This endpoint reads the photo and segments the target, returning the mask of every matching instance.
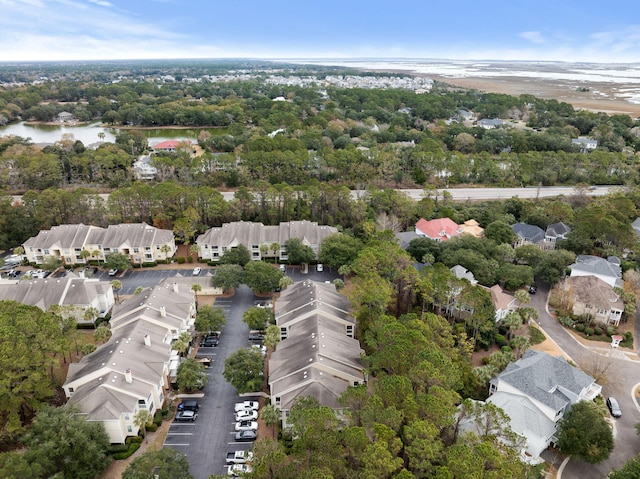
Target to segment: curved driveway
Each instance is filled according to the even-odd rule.
[[[588,374],[593,375],[594,365],[600,370],[605,370],[606,380],[599,381],[603,388],[602,396],[616,396],[623,412],[623,417],[614,421],[615,448],[608,460],[594,465],[572,458],[566,465],[562,473],[562,479],[606,478],[611,469],[620,469],[627,461],[635,456],[640,448],[640,440],[635,431],[635,424],[640,422],[640,410],[634,396],[634,389],[640,382],[640,364],[637,359],[637,355],[625,348],[613,349],[605,343],[593,343],[597,346],[586,347],[572,336],[555,318],[551,317],[547,310],[547,300],[550,289],[548,285],[540,285],[536,295],[532,295],[530,305],[536,308],[539,314],[538,323],[547,335],[582,369]],[[547,453],[545,459],[553,461],[558,468],[563,459]],[[634,338],[639,338],[640,326],[636,320],[635,325]]]

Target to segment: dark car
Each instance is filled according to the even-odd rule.
[[[622,413],[619,405],[617,401],[614,397],[608,397],[606,400],[606,404],[610,411],[612,416],[616,418],[622,417]]]
[[[217,346],[219,341],[216,337],[204,337],[201,341],[200,343],[200,347],[213,347]]]
[[[537,286],[533,285],[531,285],[528,290],[529,294],[535,294],[537,291]]]
[[[183,400],[178,406],[178,411],[190,411],[197,412],[199,409],[199,403],[195,400]]]
[[[250,430],[243,430],[235,433],[235,441],[240,442],[246,442],[255,441],[257,437],[257,435],[256,431]]]
[[[20,273],[20,271],[14,270],[13,269],[8,272],[8,277],[16,278]]]
[[[248,337],[249,341],[263,341],[265,338],[265,334],[261,333],[253,333],[248,335],[250,336]]]
[[[187,410],[181,410],[183,411],[178,411],[176,415],[174,420],[177,422],[192,422],[196,420],[198,416],[198,415],[195,411]]]

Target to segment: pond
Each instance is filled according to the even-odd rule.
[[[86,145],[102,141],[98,134],[104,133],[104,142],[114,142],[119,129],[102,126],[101,122],[93,122],[79,125],[65,124],[56,125],[30,124],[20,122],[7,125],[0,128],[0,136],[16,135],[25,138],[31,138],[33,143],[48,143],[52,144],[62,139],[63,134],[72,134],[75,140],[79,140]],[[190,129],[176,128],[139,129],[147,137],[150,147],[164,140],[186,140],[197,141],[198,134],[203,130],[207,131],[212,135],[219,135],[227,133],[227,128],[201,128],[195,127]]]

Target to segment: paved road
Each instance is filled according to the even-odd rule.
[[[614,468],[618,469],[637,454],[640,443],[634,427],[640,420],[640,412],[634,396],[635,387],[640,383],[640,363],[636,360],[632,360],[620,350],[612,350],[606,343],[590,348],[585,347],[561,326],[556,319],[550,316],[545,308],[550,286],[541,284],[536,295],[531,295],[531,305],[537,309],[539,314],[538,322],[548,336],[552,338],[565,353],[587,373],[593,375],[594,367],[604,371],[607,379],[598,381],[603,387],[602,396],[616,396],[623,412],[623,418],[613,420],[614,426],[615,448],[608,460],[596,465],[589,464],[577,459],[571,459],[563,470],[562,479],[606,478],[607,474]],[[636,339],[640,328],[640,321],[636,320]],[[556,467],[560,465],[562,458],[555,458]],[[544,459],[552,459],[548,453]]]
[[[214,305],[224,308],[227,314],[227,323],[222,331],[219,346],[214,348],[199,348],[198,356],[208,355],[213,358],[212,364],[207,370],[209,381],[203,391],[205,395],[199,399],[200,404],[199,417],[195,423],[185,424],[171,424],[165,443],[165,447],[171,447],[185,454],[190,464],[190,471],[195,479],[208,479],[210,474],[224,474],[225,457],[227,450],[243,450],[252,448],[252,443],[234,443],[234,403],[243,400],[257,400],[256,396],[239,398],[235,390],[222,376],[225,358],[238,349],[248,346],[248,328],[242,320],[243,312],[253,305],[256,299],[248,287],[243,284],[232,298],[218,298]]]
[[[520,198],[527,199],[542,198],[560,196],[568,196],[576,194],[576,188],[572,186],[564,186],[560,187],[532,187],[510,188],[448,188],[435,190],[441,199],[445,190],[454,201],[465,201],[494,200],[511,198],[516,196]],[[620,188],[621,187],[616,185],[610,186],[592,186],[584,190],[585,194],[592,196],[600,196],[605,195]],[[418,200],[425,196],[423,189],[396,189],[396,191],[403,192],[410,198]],[[366,194],[366,190],[351,190],[351,197],[355,199],[364,197]],[[232,201],[235,196],[235,192],[231,191],[220,192],[226,201]],[[14,203],[22,203],[22,195],[14,195],[12,198]],[[98,194],[103,200],[107,201],[110,194]]]

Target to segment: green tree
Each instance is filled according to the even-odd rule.
[[[251,254],[249,250],[243,245],[238,245],[237,247],[228,249],[227,250],[220,259],[220,264],[230,264],[239,265],[243,267],[247,265],[251,260]]]
[[[180,364],[177,369],[176,378],[178,389],[186,391],[195,391],[203,388],[207,384],[208,379],[204,365],[198,362],[193,358],[185,358]]]
[[[193,283],[191,287],[191,290],[194,292],[196,304],[197,304],[198,300],[198,295],[197,297],[198,292],[202,291],[202,287],[201,285],[197,283]]]
[[[122,282],[119,280],[111,280],[110,284],[111,284],[113,290],[115,291],[116,295],[116,301],[120,302],[119,301],[119,292],[122,288]]]
[[[315,254],[310,246],[304,244],[302,240],[298,238],[291,238],[285,242],[285,249],[289,264],[307,264],[311,262],[315,259]]]
[[[194,325],[196,331],[207,333],[213,331],[220,331],[226,323],[226,316],[223,308],[206,305],[200,307],[197,312],[196,319]]]
[[[89,307],[84,310],[83,316],[85,320],[93,323],[98,316],[99,315],[99,311],[94,307]]]
[[[575,254],[569,251],[560,249],[558,249],[544,253],[535,268],[535,276],[546,282],[553,284],[561,280],[565,276],[568,266],[575,261]]]
[[[246,284],[257,294],[265,294],[273,291],[278,287],[280,279],[284,276],[283,272],[269,264],[261,261],[251,261],[245,268],[242,279],[242,282]]]
[[[39,478],[44,476],[41,465],[37,463],[31,463],[25,459],[23,452],[13,451],[9,452],[0,453],[0,477],[7,479]]]
[[[101,474],[110,462],[108,454],[109,439],[102,422],[87,421],[78,406],[72,403],[62,407],[53,407],[45,406],[38,412],[28,432],[24,438],[24,443],[27,448],[25,459],[31,463],[39,464],[43,472],[43,477],[52,477],[57,474],[66,479],[91,479]]]
[[[640,477],[640,455],[638,455],[628,461],[622,468],[618,470],[614,470],[609,474],[608,479],[636,479]]]
[[[185,455],[169,447],[156,450],[151,450],[146,452],[132,461],[122,475],[122,479],[194,479],[189,470],[189,463]]]
[[[4,418],[0,424],[5,432],[11,433],[20,430],[23,420],[29,420],[37,408],[54,394],[51,373],[55,356],[63,350],[64,337],[62,333],[62,327],[56,315],[44,312],[38,307],[25,305],[11,301],[0,301],[0,370],[2,370],[2,381],[0,381],[0,410]]]
[[[190,244],[194,236],[197,231],[199,218],[198,214],[193,207],[190,207],[184,212],[184,216],[176,220],[173,230],[178,241],[186,244]]]
[[[248,326],[250,330],[265,330],[268,325],[273,319],[273,313],[271,308],[265,308],[251,307],[244,312],[243,316],[243,320]]]
[[[112,335],[111,330],[104,324],[99,325],[94,332],[93,337],[94,335],[94,340],[99,343],[106,343]]]
[[[216,267],[215,274],[211,279],[212,286],[222,289],[224,293],[238,288],[241,283],[243,272],[242,266],[235,264],[222,264]]]
[[[492,240],[497,244],[513,244],[516,239],[516,235],[513,230],[509,224],[501,220],[497,220],[487,225],[484,231],[484,238]]]
[[[351,266],[364,246],[360,239],[344,234],[336,233],[324,239],[320,247],[319,257],[319,261],[327,266],[336,270],[345,265]]]
[[[272,350],[280,340],[280,328],[276,325],[271,325],[266,328],[265,334],[265,338],[263,342],[266,347]]]
[[[558,446],[562,452],[579,457],[585,461],[593,464],[601,462],[607,459],[613,450],[614,442],[611,429],[604,419],[602,412],[592,402],[582,401],[573,405],[559,425],[558,432]]]
[[[145,443],[148,443],[148,438],[146,434],[146,430],[147,426],[151,424],[153,420],[153,416],[148,410],[144,409],[140,409],[134,416],[134,425],[138,426],[142,433],[145,438]]]
[[[182,332],[176,340],[172,343],[171,348],[176,351],[182,356],[189,350],[189,346],[191,341],[191,335],[187,332]]]
[[[272,438],[276,439],[276,432],[275,427],[279,424],[281,417],[281,412],[279,408],[272,404],[267,404],[269,405],[264,406],[260,412],[260,418],[265,424],[267,426],[272,428]]]
[[[89,257],[91,256],[91,252],[85,249],[82,249],[79,255],[82,259],[86,262]]]
[[[250,348],[241,348],[230,355],[225,361],[225,365],[223,373],[224,378],[233,386],[234,386],[239,394],[250,392],[259,392],[262,388],[263,377],[264,359],[260,351]]]
[[[63,260],[58,257],[52,256],[48,258],[41,265],[44,270],[52,272],[56,270],[62,266],[63,264]]]
[[[126,254],[120,253],[110,253],[105,256],[105,260],[104,267],[110,269],[116,269],[121,271],[125,271],[131,268],[131,263],[129,258]]]

